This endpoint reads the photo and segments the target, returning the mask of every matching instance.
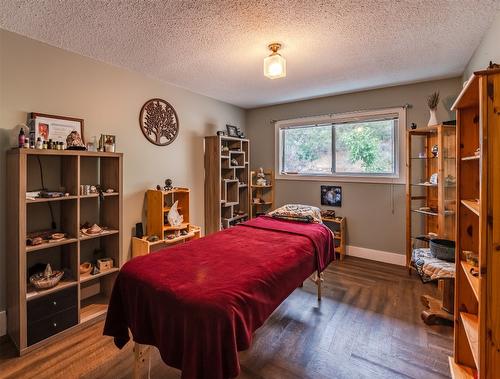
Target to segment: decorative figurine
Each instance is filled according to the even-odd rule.
[[[256,185],[261,186],[266,186],[267,182],[265,178],[265,175],[262,167],[258,169],[260,170],[259,171],[256,176],[257,176]]]
[[[170,210],[168,213],[167,218],[168,221],[171,226],[176,226],[180,225],[183,221],[183,216],[179,214],[178,209],[178,201],[179,200],[175,201]]]
[[[437,144],[433,145],[433,146],[431,151],[433,155],[433,157],[436,157],[434,158],[438,157],[438,155],[439,149]]]
[[[81,137],[77,131],[72,131],[68,136],[66,140],[67,149],[70,150],[86,150],[86,148]]]
[[[412,131],[413,130],[417,128],[417,124],[415,123],[411,123],[410,127]]]
[[[437,108],[439,101],[439,91],[436,91],[429,95],[427,99],[427,103],[429,108],[430,114],[430,118],[427,126],[431,126],[439,124],[438,123],[436,113]]]
[[[165,182],[164,190],[167,191],[172,190],[173,188],[172,184],[172,180],[170,179],[166,179]]]

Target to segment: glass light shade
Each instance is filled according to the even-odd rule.
[[[264,59],[264,75],[271,79],[281,78],[286,76],[286,61],[279,53],[274,53]]]

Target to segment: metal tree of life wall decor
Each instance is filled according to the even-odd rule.
[[[148,101],[144,104],[141,110],[139,120],[141,129],[145,137],[152,143],[159,146],[166,146],[173,142],[177,136],[179,131],[179,122],[177,114],[174,108],[167,102],[161,99],[156,98]]]

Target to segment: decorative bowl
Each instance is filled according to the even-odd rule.
[[[429,244],[431,254],[436,258],[450,262],[454,262],[455,258],[455,242],[450,240],[442,239],[432,239]]]
[[[79,265],[81,266],[79,268],[80,274],[85,274],[90,272],[92,268],[92,264],[89,262],[85,262]]]
[[[35,288],[40,289],[48,289],[53,287],[57,285],[64,275],[64,271],[54,270],[51,275],[47,276],[42,272],[35,274],[30,277],[30,282]]]
[[[54,233],[51,235],[51,239],[54,240],[60,240],[64,238],[65,237],[65,233]]]

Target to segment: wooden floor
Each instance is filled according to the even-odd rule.
[[[413,274],[410,278],[405,268],[348,257],[342,262],[334,262],[325,273],[323,302],[317,303],[314,284],[309,283],[294,292],[256,333],[252,348],[240,354],[242,370],[240,379],[258,378],[329,378],[437,378],[450,377],[446,357],[452,354],[452,328],[445,326],[426,327],[420,320],[421,305],[419,299],[422,294],[435,294],[436,288],[431,284],[425,285]],[[21,358],[16,357],[12,346],[4,340],[0,345],[0,378],[132,378],[133,356],[131,342],[121,351],[115,348],[110,338],[101,336],[102,326],[100,322],[71,337],[42,350],[30,353]],[[179,371],[165,366],[155,350],[151,360],[151,378],[180,378]]]

